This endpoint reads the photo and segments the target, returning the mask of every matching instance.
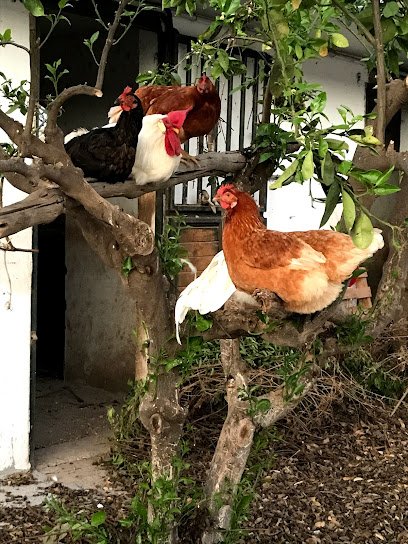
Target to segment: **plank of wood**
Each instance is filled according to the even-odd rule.
[[[199,242],[201,243],[193,242],[189,242],[180,244],[187,250],[190,259],[198,257],[210,256],[213,257],[219,250],[219,246],[218,241],[214,241],[210,242]]]
[[[193,227],[190,227],[183,230],[181,234],[181,243],[194,242],[201,242],[218,241],[218,228],[208,227],[197,228]]]
[[[359,285],[355,284],[352,286],[347,288],[347,289],[343,297],[344,300],[352,299],[356,299],[371,298],[371,290],[369,286],[367,285]]]

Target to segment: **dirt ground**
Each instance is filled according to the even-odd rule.
[[[408,544],[408,430],[408,411],[402,408],[390,419],[381,407],[364,410],[350,402],[346,407],[333,407],[330,416],[314,421],[307,429],[295,415],[281,424],[278,429],[280,439],[269,445],[262,455],[274,460],[257,481],[254,500],[243,526],[244,532],[239,539],[239,543],[322,544],[338,543],[377,544],[383,542],[389,544]],[[43,542],[44,527],[55,525],[55,516],[47,512],[42,505],[33,506],[22,496],[11,508],[6,502],[0,506],[0,544]],[[98,489],[89,491],[68,489],[59,484],[53,484],[47,489],[72,510],[90,515],[103,506],[110,524],[124,515],[131,496],[107,476],[105,484]],[[134,542],[134,537],[117,534],[115,541],[124,544]],[[30,475],[19,477],[22,484],[26,483]],[[73,542],[63,539],[59,542]]]

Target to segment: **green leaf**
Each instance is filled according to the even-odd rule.
[[[274,189],[281,188],[284,182],[292,176],[296,171],[298,167],[299,162],[296,158],[283,173],[279,176],[277,180],[272,183],[269,188]]]
[[[212,320],[206,318],[200,314],[197,313],[195,319],[194,326],[198,331],[203,332],[211,328],[212,328],[213,324]]]
[[[347,160],[343,160],[338,167],[338,171],[339,173],[344,175],[348,175],[350,170],[351,169],[353,164],[352,161]]]
[[[396,36],[397,32],[397,28],[393,20],[391,19],[382,19],[381,22],[384,43],[386,44],[390,41]]]
[[[269,151],[261,154],[259,160],[259,164],[263,162],[264,162],[270,158],[275,155],[275,153],[271,151]]]
[[[354,244],[358,247],[362,249],[366,249],[371,243],[373,239],[374,233],[372,224],[370,219],[364,212],[360,212],[353,229],[351,234]]]
[[[106,512],[103,510],[99,510],[92,515],[91,520],[91,525],[95,527],[97,527],[103,524],[105,524],[104,523],[106,519]]]
[[[295,53],[298,59],[298,60],[302,59],[303,55],[303,51],[300,45],[298,44],[296,44],[295,47]]]
[[[381,141],[380,140],[373,136],[366,136],[362,138],[362,143],[366,144],[367,145],[381,145]]]
[[[371,170],[363,170],[356,168],[352,168],[349,172],[349,174],[362,183],[371,186],[375,186],[380,185],[386,182],[389,178],[392,172],[392,169],[384,173],[381,171],[375,169]]]
[[[228,8],[225,12],[226,15],[235,15],[236,10],[240,7],[240,0],[232,0]]]
[[[127,256],[124,260],[122,264],[122,272],[127,278],[134,267],[133,260],[132,262],[132,257],[128,256]]]
[[[328,150],[328,144],[326,140],[322,137],[320,135],[319,142],[319,156],[322,160],[324,158]]]
[[[218,61],[220,65],[224,72],[227,72],[229,67],[229,59],[228,55],[225,51],[221,50],[219,50],[218,53]]]
[[[211,75],[214,80],[218,79],[223,73],[223,70],[219,63],[220,62],[214,62],[214,63],[211,69]]]
[[[343,48],[349,47],[349,43],[347,38],[343,35],[339,33],[334,33],[332,34],[331,35],[331,40],[332,42],[336,47]]]
[[[332,151],[348,150],[349,147],[346,141],[337,139],[326,138],[326,141],[328,144],[329,149],[334,150]]]
[[[400,188],[394,185],[390,184],[384,184],[380,186],[376,186],[373,191],[375,195],[380,196],[384,196],[392,194],[397,192],[400,191]]]
[[[313,175],[314,171],[313,154],[312,150],[309,150],[306,155],[303,162],[302,167],[302,175],[304,180],[310,179]]]
[[[332,184],[334,180],[334,176],[335,172],[333,163],[330,152],[327,152],[321,164],[321,174],[323,183],[328,186]]]
[[[342,191],[343,213],[344,220],[347,231],[350,232],[353,227],[355,221],[356,215],[356,209],[355,204],[353,199],[348,192],[343,189]]]
[[[329,191],[327,195],[324,213],[319,228],[326,224],[333,212],[337,204],[338,204],[341,192],[341,187],[339,183],[335,180],[331,185]]]
[[[271,407],[271,402],[267,399],[258,399],[256,403],[256,410],[257,412],[266,413]]]
[[[387,171],[383,173],[383,175],[379,177],[376,183],[376,186],[383,185],[389,180],[394,170],[394,166],[391,166]]]
[[[2,41],[7,42],[11,41],[11,36],[12,38],[11,32],[11,28],[10,30],[9,28],[5,30],[2,36]]]
[[[98,39],[99,35],[99,31],[97,31],[90,37],[89,41],[91,45]]]
[[[324,109],[326,105],[327,100],[327,96],[326,92],[321,92],[312,100],[310,104],[310,108],[313,113],[321,113]]]
[[[26,9],[35,17],[45,16],[44,15],[44,8],[42,3],[41,0],[23,0],[23,4]]]
[[[399,11],[399,7],[397,3],[398,2],[392,1],[386,3],[383,10],[383,16],[387,18],[389,18],[395,16]]]

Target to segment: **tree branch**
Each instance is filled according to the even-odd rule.
[[[379,0],[372,0],[373,13],[373,17],[375,36],[376,64],[377,70],[377,113],[376,136],[383,144],[385,141],[386,113],[386,77],[385,68],[384,49],[381,23],[380,2]]]
[[[90,189],[96,191],[102,198],[116,197],[137,198],[145,193],[173,186],[194,179],[199,175],[225,175],[231,172],[238,172],[245,164],[246,158],[239,152],[228,152],[224,154],[216,153],[209,153],[198,156],[202,167],[199,171],[189,166],[181,165],[180,170],[167,181],[159,184],[147,184],[143,186],[137,186],[132,179],[124,183],[111,184],[101,183],[91,183]],[[38,165],[28,165],[20,158],[6,158],[0,161],[0,171],[8,172],[7,179],[16,187],[28,193],[35,191],[38,187],[38,181],[41,176],[45,176],[58,183],[59,178],[56,174],[62,175],[59,169],[54,170],[54,166]],[[30,224],[30,215],[28,211],[27,202],[15,204],[12,209],[6,208],[0,211],[0,221],[7,216],[7,225],[3,225],[2,236],[11,235],[18,231],[23,224],[25,228],[41,223],[40,216],[43,201],[39,192],[29,202],[33,212],[32,219],[34,223]],[[53,213],[57,215],[65,212],[65,208],[60,206],[60,202],[65,198],[63,194],[59,189],[55,188],[47,203],[47,215]],[[20,211],[19,204],[24,212],[24,224],[20,220],[19,215]],[[0,159],[7,156],[0,148]],[[72,190],[69,195],[74,197]],[[71,189],[75,188],[68,184]]]
[[[0,209],[0,238],[2,238],[25,229],[36,225],[49,223],[55,219],[64,212],[65,206],[65,199],[59,190],[55,189],[51,189],[41,188],[36,191],[20,202]]]
[[[28,108],[24,130],[23,140],[28,143],[29,137],[33,128],[33,123],[36,107],[39,101],[40,81],[39,73],[40,69],[39,40],[37,37],[36,26],[36,19],[30,12],[29,17],[29,29],[30,51],[30,92]],[[23,155],[25,154],[23,149]]]
[[[113,23],[109,26],[109,30],[102,52],[99,64],[97,76],[95,86],[95,88],[100,89],[102,88],[106,66],[109,52],[114,42],[114,37],[117,29],[120,22],[121,17],[126,7],[130,0],[121,0],[121,1],[115,15]]]
[[[245,365],[240,356],[238,339],[234,340],[221,340],[221,360],[225,376],[227,380],[226,391],[228,406],[228,413],[219,437],[216,449],[209,468],[206,484],[206,493],[212,520],[211,526],[205,530],[201,542],[205,544],[215,544],[221,541],[221,533],[230,528],[233,500],[247,462],[253,441],[255,425],[248,413],[249,401],[240,399],[240,393],[247,388],[247,382],[245,374]]]
[[[58,95],[50,105],[48,109],[48,116],[45,130],[46,142],[51,143],[55,143],[51,140],[59,134],[59,145],[63,147],[63,134],[57,126],[57,120],[60,109],[67,100],[76,95],[86,95],[100,97],[102,96],[102,92],[100,89],[86,85],[77,85],[65,89]]]
[[[22,45],[12,41],[0,41],[0,46],[10,45],[23,50],[29,54],[30,54],[30,49],[25,46]]]
[[[342,3],[337,0],[332,0],[333,5],[337,7],[345,16],[353,22],[361,33],[374,48],[376,45],[375,39],[365,26],[356,16],[348,11]]]

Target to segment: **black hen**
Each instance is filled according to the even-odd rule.
[[[129,85],[117,99],[123,111],[115,127],[96,128],[82,135],[75,137],[65,144],[65,149],[74,165],[82,169],[85,177],[91,177],[101,181],[111,183],[122,182],[129,178],[134,162],[139,133],[142,127],[143,115],[143,109],[139,98],[134,94],[134,90]]]

